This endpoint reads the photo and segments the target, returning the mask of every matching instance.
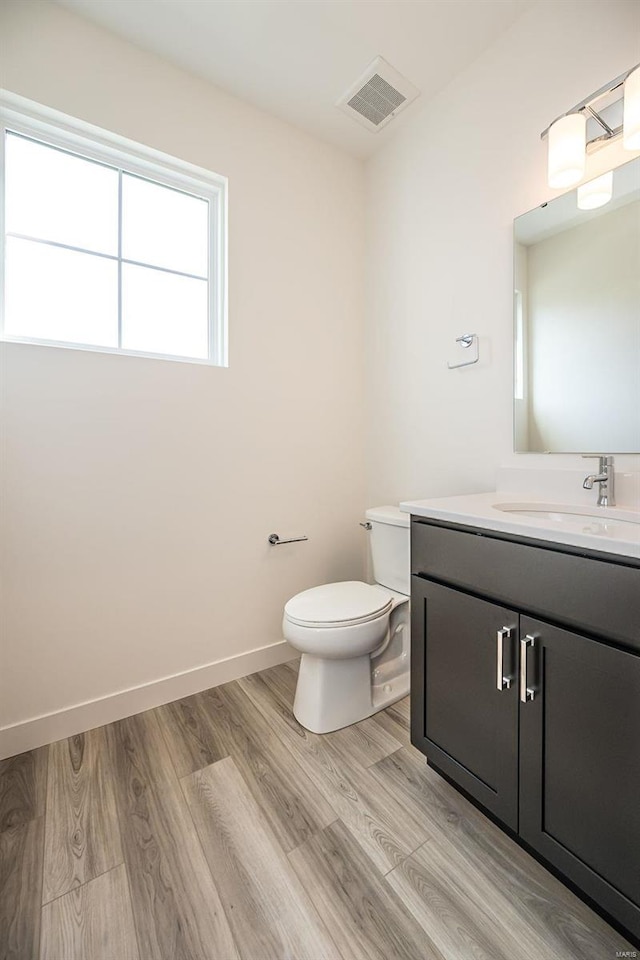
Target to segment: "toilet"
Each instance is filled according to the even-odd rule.
[[[371,554],[375,584],[353,581],[326,584],[303,591],[289,600],[284,607],[283,634],[290,645],[302,653],[293,709],[295,717],[307,729],[315,733],[326,733],[355,723],[385,708],[409,693],[409,516],[394,506],[382,506],[366,511],[366,527],[370,532]]]

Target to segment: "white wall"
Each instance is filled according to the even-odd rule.
[[[416,111],[414,118],[368,165],[369,258],[367,324],[368,500],[383,502],[495,489],[497,466],[515,459],[512,448],[512,219],[554,195],[546,185],[546,148],[538,135],[554,118],[639,60],[640,5],[633,0],[565,0],[537,4],[459,77]],[[462,370],[448,371],[445,362],[454,356],[454,338],[467,332],[480,334],[480,363]]]
[[[51,3],[5,3],[0,9],[0,85],[18,94],[227,176],[230,190],[230,365],[228,369],[25,345],[2,346],[3,456],[3,545],[6,555],[0,702],[0,726],[9,726],[280,641],[282,605],[289,595],[320,582],[363,575],[363,537],[358,524],[365,504],[362,428],[363,169],[360,162],[182,72]],[[270,549],[267,536],[308,534],[310,542]],[[133,710],[142,701],[127,699],[101,712],[100,722]],[[66,735],[69,724],[39,724],[31,739]],[[182,682],[181,693],[221,674],[206,671]],[[178,686],[163,686],[144,703],[176,697]],[[255,669],[262,660],[238,660],[240,673]],[[68,723],[82,725],[99,716],[86,711]],[[23,741],[6,738],[18,750]]]

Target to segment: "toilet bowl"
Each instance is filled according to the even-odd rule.
[[[353,580],[326,584],[306,590],[290,599],[284,607],[283,633],[286,640],[302,654],[294,703],[294,715],[304,727],[316,733],[326,733],[357,722],[373,714],[406,695],[409,689],[409,518],[395,507],[381,507],[367,511],[367,527],[370,531],[375,585]]]

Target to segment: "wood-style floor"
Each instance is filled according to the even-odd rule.
[[[408,740],[408,701],[344,730],[323,737],[308,733],[292,718],[291,707],[296,679],[295,664],[280,666],[0,763],[0,957],[51,960],[405,960],[604,960],[632,947],[429,768]]]

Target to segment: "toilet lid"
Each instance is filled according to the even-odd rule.
[[[388,591],[380,587],[356,581],[349,581],[322,585],[299,593],[285,604],[285,615],[293,622],[302,625],[341,625],[347,623],[358,623],[373,619],[389,611],[392,605],[392,596]]]

